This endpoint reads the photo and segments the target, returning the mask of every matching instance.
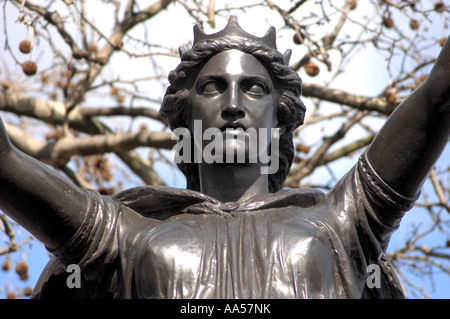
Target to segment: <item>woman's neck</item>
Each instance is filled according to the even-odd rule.
[[[261,173],[261,166],[253,164],[209,164],[203,163],[199,165],[200,187],[200,191],[206,195],[210,196],[222,202],[241,202],[255,195],[269,193],[268,180],[268,175]]]

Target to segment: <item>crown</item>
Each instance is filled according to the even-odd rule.
[[[247,39],[251,39],[257,42],[262,43],[271,48],[277,49],[276,40],[276,31],[275,27],[271,26],[267,32],[263,37],[258,37],[251,34],[242,29],[238,22],[237,16],[231,15],[229,19],[228,23],[224,29],[216,33],[210,34],[206,34],[202,29],[200,24],[196,24],[194,27],[194,36],[193,47],[200,41],[207,39],[226,38],[230,38],[236,41]],[[290,59],[291,54],[292,50],[287,50],[284,54],[286,64],[288,64]],[[180,59],[186,51],[185,47],[180,47],[179,51]]]
[[[202,40],[207,39],[222,38],[226,37],[231,38],[244,39],[249,38],[259,42],[261,42],[274,49],[277,49],[276,44],[276,31],[274,27],[270,27],[265,36],[261,37],[257,37],[243,30],[239,24],[236,16],[232,15],[229,19],[227,26],[221,31],[213,34],[207,35],[201,28],[200,24],[194,25],[194,41],[193,45]]]

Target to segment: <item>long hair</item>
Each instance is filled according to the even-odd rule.
[[[283,188],[283,184],[290,170],[294,155],[293,131],[304,122],[305,107],[300,98],[302,85],[299,75],[288,66],[283,55],[278,51],[260,42],[249,39],[239,41],[223,37],[212,39],[205,39],[198,42],[193,48],[182,55],[181,63],[169,75],[170,86],[167,88],[160,111],[161,115],[165,119],[172,130],[181,127],[188,128],[188,122],[190,118],[191,106],[188,101],[189,94],[202,67],[215,55],[223,51],[235,49],[252,55],[260,61],[265,67],[271,76],[277,96],[277,117],[279,124],[284,125],[286,129],[279,139],[279,168],[277,172],[269,175],[269,192],[275,192]],[[194,163],[179,163],[178,166],[187,179],[187,189],[200,190],[198,165]]]

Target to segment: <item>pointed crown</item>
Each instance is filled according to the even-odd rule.
[[[251,39],[257,42],[262,43],[271,48],[277,50],[276,39],[276,31],[275,27],[271,26],[267,32],[263,37],[258,37],[251,34],[242,29],[238,22],[237,16],[231,15],[228,22],[227,26],[222,30],[216,33],[210,34],[206,34],[202,29],[200,24],[196,24],[194,27],[194,36],[193,47],[200,41],[207,39],[225,38],[229,38],[233,39],[237,41],[247,39]],[[285,61],[288,65],[292,51],[289,48],[284,54]],[[180,46],[179,51],[180,59],[186,51],[186,49]]]
[[[243,30],[239,24],[236,16],[232,15],[229,19],[227,26],[221,31],[213,34],[207,35],[201,28],[200,24],[194,25],[194,41],[193,45],[202,40],[207,39],[222,38],[226,37],[235,38],[249,38],[254,40],[258,42],[261,42],[274,49],[277,49],[276,42],[276,30],[273,26],[269,28],[265,36],[261,37],[257,37]]]

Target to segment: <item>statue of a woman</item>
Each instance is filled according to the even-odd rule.
[[[413,205],[430,170],[444,148],[450,134],[450,43],[446,44],[427,79],[395,111],[353,168],[326,194],[314,189],[281,189],[293,159],[292,132],[302,123],[305,109],[300,99],[301,79],[288,66],[289,52],[283,55],[276,50],[274,28],[260,39],[240,29],[235,17],[231,17],[227,28],[208,36],[196,25],[193,48],[180,51],[181,63],[169,76],[170,84],[160,111],[172,129],[185,128],[192,133],[201,122],[201,133],[213,128],[220,132],[215,137],[224,140],[223,153],[231,150],[246,155],[243,162],[184,161],[178,164],[188,180],[188,190],[150,186],[133,188],[109,197],[93,191],[78,188],[40,163],[17,150],[10,142],[2,124],[0,128],[0,208],[44,243],[53,256],[43,273],[34,292],[34,298],[400,298],[405,296],[385,253],[389,239],[406,211]],[[251,152],[248,143],[238,141],[250,127],[259,132],[276,132],[280,136],[277,148],[269,155],[279,160],[279,168],[274,174],[262,174],[262,168],[270,164],[260,160],[250,161]],[[64,270],[69,264],[77,264],[81,270],[81,287],[71,289],[65,284],[69,274]],[[381,271],[379,288],[366,285],[368,265],[376,265]],[[194,138],[191,144],[201,155],[207,144]],[[262,149],[270,147],[275,133]]]

